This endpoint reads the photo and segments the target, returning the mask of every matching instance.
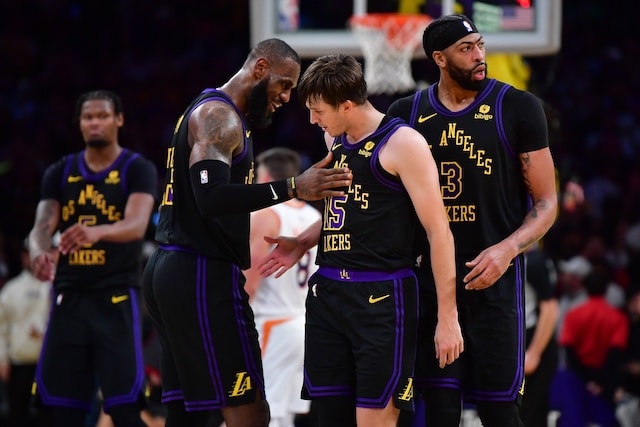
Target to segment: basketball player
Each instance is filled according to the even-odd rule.
[[[278,278],[262,278],[255,267],[245,271],[246,279],[245,289],[249,294],[261,345],[266,389],[271,415],[270,427],[293,427],[296,414],[308,414],[309,402],[300,398],[303,376],[305,298],[307,293],[307,279],[318,269],[315,263],[316,247],[312,247],[293,268]],[[295,236],[321,218],[319,211],[306,202],[296,199],[291,200],[252,213],[250,242],[252,265],[256,266],[272,247],[263,236]],[[283,147],[275,147],[261,153],[257,158],[257,183],[264,183],[296,175],[300,172],[301,159],[296,151]]]
[[[551,385],[558,368],[558,359],[559,351],[555,332],[559,317],[559,307],[556,295],[557,273],[554,263],[538,244],[535,244],[525,252],[525,310],[526,342],[524,368],[526,385],[520,413],[523,421],[526,426],[546,425],[548,421],[548,414],[550,410],[549,397]]]
[[[413,411],[413,379],[418,313],[416,280],[411,268],[413,261],[410,242],[417,226],[424,226],[430,243],[440,249],[432,253],[433,269],[438,295],[438,325],[434,331],[439,365],[444,366],[453,362],[464,351],[455,298],[455,274],[453,242],[441,196],[437,171],[424,138],[401,121],[376,110],[367,99],[367,88],[360,64],[352,56],[331,55],[321,57],[312,63],[301,78],[298,94],[310,111],[310,121],[325,130],[325,140],[334,156],[336,167],[347,167],[353,171],[353,182],[344,196],[335,196],[325,199],[323,219],[295,238],[269,239],[278,245],[260,264],[259,269],[264,275],[281,274],[312,246],[319,244],[317,262],[320,268],[310,279],[306,308],[305,369],[303,396],[318,406],[319,426],[395,427],[401,410]]]
[[[520,426],[518,410],[524,388],[524,273],[523,252],[547,232],[555,220],[557,208],[554,167],[548,144],[547,122],[540,101],[533,95],[486,77],[484,39],[470,20],[461,14],[436,18],[424,31],[423,44],[427,57],[439,67],[440,75],[438,83],[413,95],[394,101],[387,111],[390,115],[404,119],[424,136],[429,143],[440,175],[441,189],[456,245],[458,288],[458,303],[466,347],[463,357],[442,369],[436,365],[430,337],[435,326],[437,307],[429,259],[429,247],[421,234],[417,239],[417,274],[420,282],[421,318],[416,380],[426,402],[427,425],[440,427],[459,426],[461,410],[461,395],[476,402],[479,415],[485,427]],[[431,245],[437,252],[441,248]]]
[[[301,175],[268,183],[253,185],[255,177],[251,126],[262,127],[268,125],[275,110],[288,101],[300,75],[300,58],[290,46],[277,38],[260,42],[251,50],[241,69],[218,89],[205,89],[192,101],[176,124],[172,142],[168,149],[166,178],[156,235],[159,246],[146,264],[143,280],[144,293],[150,316],[155,323],[162,349],[162,366],[163,401],[168,407],[167,426],[207,426],[212,416],[221,410],[227,427],[268,426],[269,410],[265,398],[260,348],[242,272],[250,266],[249,245],[249,212],[296,198],[311,200],[344,194],[331,188],[350,184],[350,175],[346,168],[325,168],[331,160],[330,155]]]
[[[145,426],[140,418],[144,389],[144,369],[142,355],[140,296],[140,274],[143,239],[155,204],[157,185],[157,171],[151,161],[119,145],[118,135],[124,121],[121,99],[117,94],[102,89],[81,94],[77,102],[77,118],[86,149],[66,156],[47,168],[42,179],[41,199],[37,207],[35,223],[29,237],[30,255],[35,275],[41,280],[53,280],[54,301],[40,359],[36,373],[37,397],[45,405],[53,408],[54,427],[83,427],[98,385],[104,399],[104,410],[111,415],[116,427]],[[58,264],[52,237],[58,229],[60,233]]]

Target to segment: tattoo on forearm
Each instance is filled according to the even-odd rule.
[[[525,224],[536,219],[539,215],[539,211],[546,210],[548,206],[547,202],[543,199],[542,199],[535,202],[525,217],[523,224]],[[518,246],[520,250],[524,250],[528,248],[540,239],[544,234],[544,233],[534,236],[526,241],[520,242]]]
[[[34,229],[34,238],[37,244],[42,248],[50,246],[52,235],[58,223],[59,208],[57,202],[45,200],[38,207],[35,226]]]

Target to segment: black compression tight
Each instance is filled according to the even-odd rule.
[[[146,424],[142,420],[140,416],[140,406],[137,404],[127,404],[123,405],[118,405],[110,408],[108,412],[111,417],[115,427],[146,427]]]
[[[351,399],[343,397],[327,397],[313,400],[311,404],[312,406],[312,411],[317,422],[317,427],[356,427],[356,423],[355,402]]]
[[[434,388],[426,391],[423,397],[425,401],[426,415],[427,426],[450,427],[459,427],[462,407],[460,392],[458,390],[442,388]]]
[[[185,410],[184,405],[182,401],[173,401],[166,404],[168,410],[165,427],[209,427],[213,425],[211,421],[212,411],[195,411],[189,412]]]
[[[78,409],[73,408],[61,407],[54,407],[52,410],[53,423],[53,427],[84,427],[85,425],[87,415],[86,411]]]
[[[477,408],[478,414],[484,427],[524,427],[524,424],[521,420],[519,414],[519,405],[515,402],[477,402]]]

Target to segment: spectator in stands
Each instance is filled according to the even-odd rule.
[[[555,333],[559,310],[556,295],[557,273],[554,263],[539,246],[535,245],[525,253],[525,311],[526,341],[527,345],[525,355],[525,392],[520,411],[521,418],[526,426],[544,426],[547,422],[547,415],[549,411],[549,388],[558,366],[558,348]]]
[[[609,304],[605,298],[605,293],[610,280],[609,271],[600,264],[585,277],[584,284],[588,294],[588,300],[567,312],[559,337],[559,343],[566,351],[568,371],[576,378],[574,393],[567,397],[570,402],[561,409],[560,426],[583,426],[589,422],[598,424],[604,427],[615,425],[613,406],[613,392],[621,383],[620,368],[622,364],[622,356],[628,342],[629,322],[623,313]]]
[[[584,278],[592,271],[592,265],[587,259],[579,255],[577,255],[565,261],[559,261],[558,266],[559,273],[558,278],[559,314],[557,324],[558,333],[562,328],[563,321],[566,314],[569,310],[580,305],[588,299],[588,295],[583,283]]]
[[[6,383],[9,408],[8,422],[10,427],[35,427],[38,421],[35,412],[31,410],[31,389],[49,317],[51,282],[39,280],[32,274],[28,250],[25,244],[21,251],[22,271],[6,283],[0,292],[0,379]]]
[[[627,307],[630,323],[628,344],[623,358],[622,375],[623,373],[622,385],[617,391],[615,397],[616,405],[616,418],[622,427],[640,427],[640,286],[636,285],[631,288],[627,298]]]

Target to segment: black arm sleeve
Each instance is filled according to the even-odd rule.
[[[190,178],[196,203],[201,214],[206,217],[212,217],[229,214],[250,212],[274,205],[290,199],[288,192],[286,179],[268,183],[251,185],[230,183],[231,171],[230,165],[218,160],[203,160],[190,167]]]

